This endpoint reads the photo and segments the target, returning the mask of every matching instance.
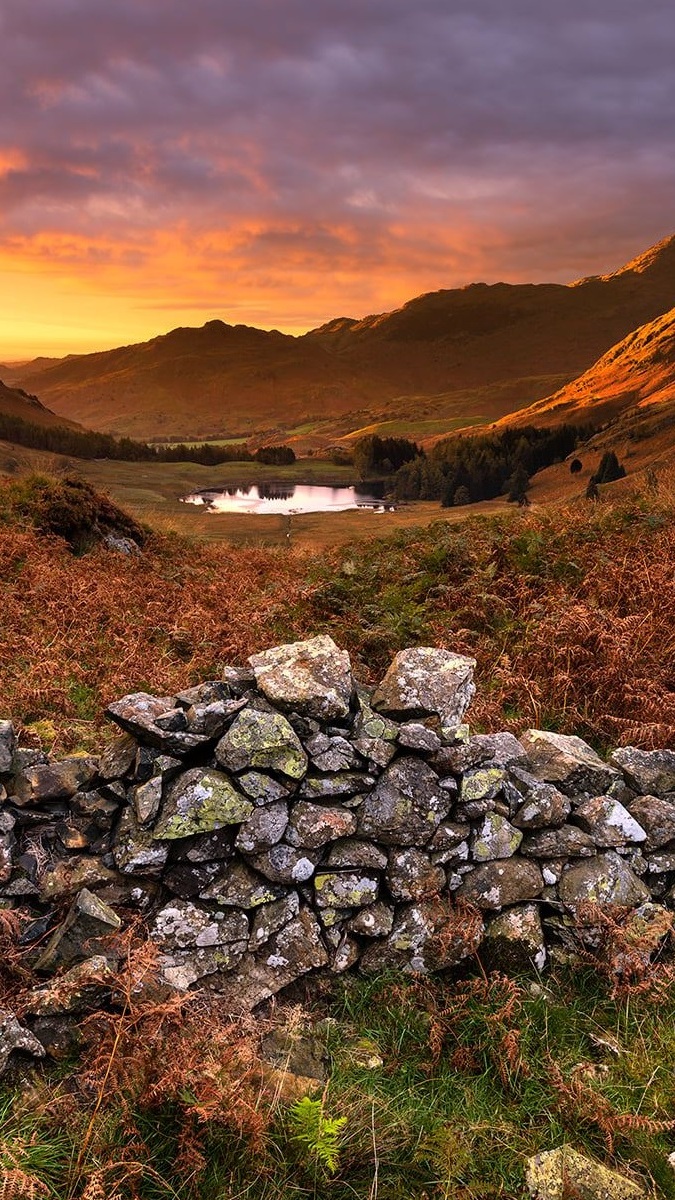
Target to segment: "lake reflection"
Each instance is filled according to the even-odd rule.
[[[370,485],[366,488],[350,487],[331,487],[316,485],[262,484],[245,487],[199,491],[183,498],[184,502],[204,507],[206,511],[217,513],[292,514],[320,512],[338,512],[356,509],[368,509],[372,511],[390,511],[396,506],[392,503],[375,494],[379,489],[377,485]]]

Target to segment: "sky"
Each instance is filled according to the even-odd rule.
[[[180,325],[199,325],[212,318],[299,333],[332,318],[390,310],[423,292],[479,281],[560,282],[612,270],[675,230],[675,10],[668,0],[289,0],[0,0],[0,361],[99,349],[142,340]]]

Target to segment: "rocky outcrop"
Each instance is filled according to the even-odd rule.
[[[673,925],[667,910],[675,895],[675,753],[617,750],[606,763],[580,739],[531,729],[518,739],[507,733],[473,736],[462,722],[473,691],[473,660],[429,647],[402,651],[372,694],[353,681],[348,655],[325,636],[255,654],[245,668],[227,667],[222,677],[162,698],[136,692],[110,705],[108,714],[122,732],[100,757],[75,756],[59,761],[18,747],[9,721],[0,722],[0,904],[33,909],[24,945],[35,943],[34,968],[65,981],[64,989],[36,998],[44,1011],[105,988],[115,933],[134,909],[144,914],[165,984],[173,988],[210,987],[233,1010],[251,1008],[311,971],[391,968],[422,972],[453,966],[482,946],[486,963],[507,969],[544,968],[548,948],[569,914],[592,903],[649,911],[655,949]]]

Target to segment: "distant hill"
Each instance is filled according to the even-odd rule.
[[[58,426],[70,426],[74,423],[69,421],[49,410],[34,396],[18,388],[10,388],[0,381],[0,415],[15,418],[19,418],[34,425],[51,427]]]
[[[476,285],[422,295],[394,311],[357,320],[342,316],[299,338],[215,320],[198,329],[177,329],[144,343],[66,359],[47,365],[38,361],[23,368],[19,381],[57,412],[95,429],[139,437],[205,438],[265,434],[303,438],[316,446],[372,424],[406,421],[405,432],[414,434],[416,423],[453,427],[474,421],[492,421],[554,393],[588,369],[614,345],[644,323],[651,322],[675,306],[675,237],[670,237],[612,274],[584,279],[570,285]]]
[[[654,421],[669,414],[675,417],[675,307],[662,316],[641,326],[611,348],[578,378],[553,394],[502,420],[499,425],[530,424],[541,426],[563,422],[578,423],[588,421],[597,424],[622,418],[622,429],[629,419],[633,428],[642,423],[647,429]]]

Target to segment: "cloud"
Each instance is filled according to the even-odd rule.
[[[403,285],[415,292],[481,278],[560,279],[612,267],[672,229],[675,176],[671,129],[675,100],[675,31],[670,0],[569,0],[565,6],[542,6],[539,0],[407,0],[326,0],[310,6],[303,0],[180,0],[4,0],[0,17],[0,244],[5,262],[19,251],[52,271],[59,244],[80,245],[83,289],[97,288],[89,247],[114,246],[129,275],[114,282],[146,304],[166,269],[166,245],[173,246],[172,286],[188,297],[237,288],[252,298],[257,287],[261,313],[283,301],[294,322],[311,313],[311,287],[330,308],[317,316],[396,303]]]

